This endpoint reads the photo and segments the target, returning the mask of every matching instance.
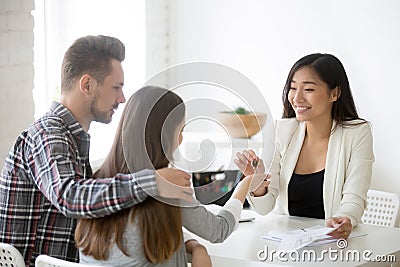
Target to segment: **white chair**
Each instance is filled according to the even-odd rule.
[[[97,267],[94,265],[89,265],[77,263],[59,259],[51,256],[45,255],[40,255],[36,258],[35,265],[37,267]]]
[[[370,224],[374,225],[390,227],[394,227],[398,225],[399,198],[397,194],[382,191],[372,190],[368,190],[367,195],[367,200],[368,204],[361,219],[364,224]]]
[[[4,243],[0,243],[0,266],[15,267],[25,267],[25,264],[24,259],[21,253],[13,246],[9,244]]]

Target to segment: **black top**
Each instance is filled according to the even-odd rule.
[[[325,169],[315,173],[307,174],[295,174],[294,172],[288,186],[288,204],[289,214],[295,216],[308,217],[313,218],[324,219],[325,217],[324,207],[323,200],[323,185],[324,175]]]

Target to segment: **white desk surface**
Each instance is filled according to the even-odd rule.
[[[311,262],[307,261],[299,262],[290,261],[289,255],[285,257],[289,262],[283,262],[276,258],[272,260],[269,257],[265,262],[258,259],[257,252],[268,246],[268,250],[276,250],[280,243],[272,241],[261,239],[261,236],[266,235],[269,231],[274,230],[286,231],[304,228],[316,225],[320,225],[324,226],[325,220],[291,216],[271,214],[264,216],[258,215],[254,211],[244,210],[244,214],[256,217],[255,221],[241,223],[236,231],[232,233],[230,237],[221,244],[213,244],[200,238],[198,238],[207,248],[215,267],[224,266],[238,267],[268,266],[334,266],[400,266],[400,228],[388,228],[361,224],[352,231],[358,231],[368,234],[366,235],[349,239],[347,248],[335,255],[350,253],[356,250],[360,253],[360,261],[352,260],[357,258],[351,256],[347,256],[351,261],[341,260],[332,261],[326,253],[324,256],[324,261]],[[371,251],[373,255],[366,255],[373,259],[376,255],[394,255],[396,258],[396,262],[388,263],[364,261],[362,253],[367,250]],[[321,255],[323,250],[333,249],[340,251],[335,242],[312,247],[307,247],[299,250],[300,254],[302,250],[314,250],[317,256]],[[215,207],[210,209],[215,211]]]

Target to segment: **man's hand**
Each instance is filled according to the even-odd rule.
[[[187,173],[181,170],[169,168],[163,168],[155,171],[155,175],[159,196],[164,198],[181,199],[191,203],[194,201],[193,195],[194,191],[191,185],[191,176]]]

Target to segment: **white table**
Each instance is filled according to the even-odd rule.
[[[305,250],[314,251],[318,258],[323,255],[323,259],[315,262],[311,262],[307,260],[299,261],[292,261],[288,255],[281,257],[288,262],[281,261],[277,258],[269,258],[264,261],[259,260],[257,255],[260,250],[264,250],[267,246],[269,252],[278,248],[279,242],[270,241],[261,239],[261,236],[266,235],[269,231],[274,230],[286,231],[304,228],[316,225],[320,225],[324,226],[325,220],[270,214],[266,216],[260,216],[253,211],[245,210],[245,214],[252,213],[256,220],[239,224],[239,228],[222,244],[213,244],[200,238],[199,239],[207,248],[213,262],[213,266],[239,266],[244,267],[249,266],[280,266],[284,265],[289,266],[370,266],[400,266],[400,228],[388,228],[361,224],[353,231],[360,231],[368,235],[348,239],[348,247],[344,249],[339,249],[335,243],[331,243],[312,247],[307,247],[299,250],[299,255]],[[373,258],[378,255],[392,258],[396,257],[397,262],[388,263],[376,262],[369,262],[363,259],[363,253],[368,258]],[[321,251],[330,249],[338,251],[330,255],[343,255],[343,260],[331,260],[327,251],[324,255]],[[357,261],[356,254],[360,255],[360,261]],[[371,251],[372,255],[368,252]]]

